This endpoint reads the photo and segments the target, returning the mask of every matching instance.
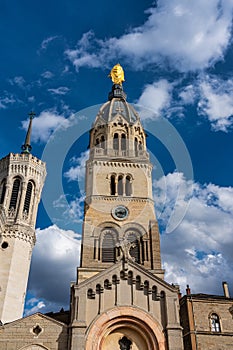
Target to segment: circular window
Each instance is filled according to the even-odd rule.
[[[112,210],[112,215],[115,219],[119,220],[123,220],[127,218],[129,213],[128,208],[124,206],[120,205],[116,207]]]
[[[4,241],[1,245],[1,247],[2,249],[6,249],[8,246],[8,242]]]

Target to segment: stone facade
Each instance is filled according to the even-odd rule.
[[[180,313],[181,323],[183,330],[184,344],[185,350],[206,350],[204,349],[213,350],[228,350],[233,348],[233,299],[227,296],[219,296],[200,294],[189,294],[181,298],[180,303]]]
[[[48,350],[66,350],[68,347],[68,329],[67,325],[63,323],[53,319],[47,316],[46,316],[39,313],[23,318],[0,327],[0,350],[40,350],[44,349]]]
[[[1,279],[0,306],[9,314],[0,327],[0,350],[128,350],[224,350],[233,348],[233,302],[225,288],[225,297],[190,294],[189,288],[186,296],[180,298],[179,287],[164,282],[164,272],[161,265],[160,236],[154,209],[151,172],[152,168],[146,146],[146,136],[137,113],[127,101],[121,85],[114,84],[108,101],[101,107],[90,132],[90,155],[86,165],[86,195],[83,226],[80,267],[78,268],[77,281],[71,285],[71,304],[69,312],[44,315],[38,313],[9,323],[4,322],[15,320],[22,311],[26,283],[32,248],[35,241],[34,229],[37,207],[45,175],[44,163],[29,154],[17,155],[12,154],[0,161],[0,218],[1,240],[0,256],[3,262],[0,266]],[[13,192],[13,184],[16,176],[20,179],[19,196],[15,205],[18,210],[11,211],[9,195]],[[25,214],[25,199],[27,195],[27,183],[32,180],[34,185],[33,199]],[[14,309],[20,305],[20,313]],[[25,150],[31,146],[26,143]],[[10,259],[14,262],[10,268]]]

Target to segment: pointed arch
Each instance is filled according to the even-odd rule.
[[[135,148],[135,154],[138,150],[138,140],[135,136],[134,144]]]
[[[3,179],[1,183],[0,190],[0,204],[3,204],[5,198],[6,190],[6,179]]]
[[[14,180],[12,190],[10,202],[9,209],[14,208],[12,209],[16,209],[19,197],[19,192],[21,183],[21,179],[20,177],[16,177]]]
[[[31,200],[33,190],[34,186],[33,180],[32,182],[31,179],[28,183],[26,192],[25,197],[23,212],[29,213]]]

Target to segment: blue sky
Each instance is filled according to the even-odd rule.
[[[162,259],[167,272],[166,279],[170,282],[179,283],[183,292],[188,282],[193,292],[222,293],[221,282],[227,279],[233,296],[232,258],[233,244],[233,199],[232,178],[233,168],[232,155],[233,95],[232,0],[210,1],[161,0],[156,2],[147,1],[139,2],[127,0],[116,3],[108,1],[28,1],[2,0],[0,6],[1,70],[0,75],[1,157],[11,152],[19,152],[24,139],[28,113],[34,109],[37,115],[34,120],[32,140],[33,154],[47,161],[48,175],[37,220],[37,243],[33,253],[26,312],[58,310],[68,305],[70,280],[74,280],[79,257],[83,196],[84,166],[87,155],[88,131],[100,104],[106,101],[112,85],[108,75],[113,65],[120,62],[125,71],[124,89],[128,95],[127,100],[138,109],[148,134],[147,142],[154,168],[154,196],[161,233]],[[56,166],[60,167],[56,175],[52,173]]]

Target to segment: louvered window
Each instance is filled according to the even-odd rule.
[[[20,185],[20,179],[18,178],[16,178],[13,184],[12,192],[11,197],[10,204],[9,208],[11,209],[12,208],[16,209],[17,204],[18,200]]]
[[[26,192],[24,205],[23,212],[29,213],[31,199],[33,186],[31,181],[28,182],[30,183],[28,183]]]
[[[112,233],[106,233],[103,240],[102,247],[102,262],[115,262],[115,242]]]

